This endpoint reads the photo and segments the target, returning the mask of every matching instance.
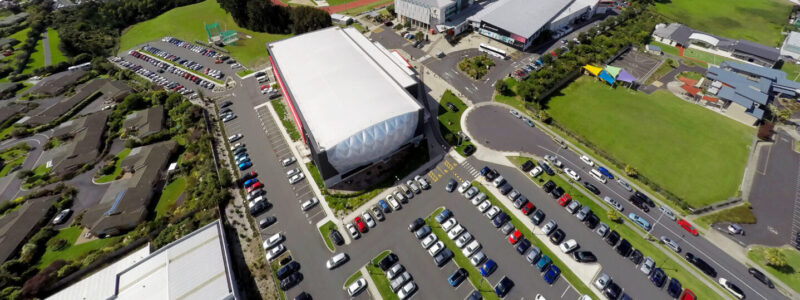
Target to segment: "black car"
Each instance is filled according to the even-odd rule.
[[[683,290],[682,287],[681,283],[676,279],[675,278],[671,278],[668,285],[667,289],[667,293],[673,298],[678,298]]]
[[[632,198],[636,198],[639,201],[645,203],[650,207],[655,207],[655,203],[647,196],[639,191],[635,191],[630,197]]]
[[[492,169],[486,174],[486,178],[488,181],[492,181],[497,178],[500,174],[496,169]]]
[[[293,258],[289,255],[280,260],[279,263],[280,266],[284,266],[288,264],[293,261]]]
[[[417,218],[409,224],[408,228],[410,232],[414,232],[425,224],[424,220],[420,218]]]
[[[618,233],[614,230],[613,230],[606,236],[605,240],[609,246],[614,247],[617,243],[619,241],[620,237],[619,233]]]
[[[516,247],[516,251],[521,255],[525,254],[525,251],[531,246],[531,242],[525,238],[522,238],[518,243]]]
[[[530,160],[528,160],[521,165],[521,169],[525,172],[527,172],[534,168],[535,164]]]
[[[633,251],[634,252],[630,255],[629,259],[636,265],[640,264],[642,262],[643,258],[643,254],[637,249]]]
[[[276,272],[276,276],[278,280],[282,280],[300,269],[300,265],[297,261],[293,261],[288,264],[287,265],[282,267]]]
[[[538,165],[542,168],[545,173],[550,176],[554,176],[555,174],[555,173],[549,165],[545,162],[541,160],[539,162],[538,160]]]
[[[612,281],[603,291],[605,296],[609,299],[617,299],[621,293],[621,289],[616,283]]]
[[[260,201],[255,203],[252,207],[250,207],[249,211],[252,216],[256,216],[267,210],[273,205],[266,201]]]
[[[465,156],[469,156],[475,152],[476,151],[476,147],[473,145],[467,145],[464,149],[463,151],[465,155]]]
[[[694,265],[702,271],[707,275],[713,278],[717,278],[717,273],[715,269],[704,261],[703,259],[694,255],[690,252],[685,253],[685,259]]]
[[[550,237],[550,241],[555,244],[557,245],[561,243],[565,238],[566,235],[564,231],[560,229],[556,229],[552,235]]]
[[[577,261],[580,262],[596,262],[597,260],[596,256],[591,252],[589,251],[577,251],[572,253],[573,258]]]
[[[379,262],[379,266],[381,270],[385,272],[386,271],[399,260],[398,256],[393,253],[391,253],[385,257],[381,260]]]
[[[666,277],[667,277],[661,268],[655,268],[651,275],[650,276],[650,280],[656,287],[661,288],[663,287],[666,281]]]
[[[275,223],[276,221],[276,217],[272,216],[270,216],[266,218],[259,221],[259,227],[263,229],[268,227]]]
[[[448,182],[445,188],[447,192],[453,192],[457,186],[458,184],[455,180],[451,178]]]
[[[598,195],[601,193],[599,189],[591,183],[584,181],[583,186],[584,184],[584,187],[596,195]]]
[[[548,180],[547,183],[546,181],[542,187],[545,193],[550,193],[556,186],[556,185],[552,180]]]
[[[294,300],[312,300],[312,299],[311,295],[306,292],[302,292],[302,293],[295,297]]]
[[[473,290],[473,291],[466,300],[480,300],[482,299],[482,295],[477,290]]]
[[[293,273],[286,278],[280,281],[280,289],[284,291],[285,291],[293,287],[299,283],[303,279],[303,275],[301,273],[297,272]]]
[[[565,192],[560,186],[556,186],[550,193],[552,195],[553,199],[557,199],[561,197]]]
[[[504,224],[509,219],[508,215],[504,212],[500,212],[492,221],[493,226],[496,228],[498,228]]]
[[[774,288],[774,285],[770,279],[764,274],[760,271],[754,268],[749,268],[747,271],[757,279],[771,288]]]
[[[510,184],[506,183],[503,183],[498,189],[502,195],[507,195],[513,188]]]
[[[224,108],[229,106],[233,104],[231,101],[224,101],[223,103],[222,101],[219,105],[220,108]]]
[[[531,221],[537,226],[541,224],[546,215],[541,209],[538,209],[531,217]]]
[[[448,281],[451,286],[456,287],[462,283],[468,276],[468,274],[466,270],[462,268],[459,268],[449,276]]]
[[[502,298],[513,288],[514,284],[513,280],[512,282],[508,277],[503,277],[498,283],[495,287],[495,292],[497,296]]]
[[[329,234],[329,237],[334,244],[337,245],[342,245],[344,242],[344,240],[341,234],[336,229],[332,229]]]
[[[587,216],[588,217],[584,220],[584,224],[590,229],[595,229],[597,225],[598,225],[600,221],[598,216],[597,216],[593,213],[590,212]]]
[[[445,248],[437,254],[434,258],[434,262],[436,263],[437,267],[441,267],[445,264],[453,257],[453,253],[450,249],[446,248]]]
[[[630,256],[633,250],[632,246],[626,239],[622,239],[616,248],[616,252],[620,255],[624,257],[626,257]]]

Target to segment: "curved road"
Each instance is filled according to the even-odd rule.
[[[473,136],[473,140],[489,148],[500,151],[524,152],[534,154],[540,157],[546,154],[555,155],[567,166],[577,171],[582,178],[589,178],[589,167],[579,159],[579,155],[571,150],[564,150],[557,146],[550,136],[537,128],[532,128],[509,113],[509,108],[503,105],[494,104],[478,106],[467,116],[466,122],[469,133]],[[678,225],[667,218],[661,218],[662,215],[658,209],[652,209],[649,213],[645,213],[634,206],[626,200],[631,193],[624,189],[613,181],[609,181],[607,185],[591,182],[601,190],[601,196],[609,196],[615,199],[625,207],[625,212],[634,212],[641,216],[654,225],[650,233],[655,237],[666,236],[677,241],[684,250],[682,254],[688,251],[704,259],[716,269],[719,277],[726,278],[743,289],[748,299],[784,299],[788,298],[775,289],[771,289],[754,279],[748,272],[747,267],[719,248],[702,236],[696,237],[690,235]]]
[[[22,139],[14,139],[5,141],[0,144],[0,151],[1,151],[19,144],[20,143],[25,143],[29,145],[31,149],[20,169],[32,169],[37,163],[43,152],[43,148],[49,138],[46,134],[39,133]],[[2,193],[0,193],[0,201],[6,201],[11,200],[17,197],[21,191],[20,188],[23,181],[17,178],[15,171],[6,175],[8,178],[2,181],[5,185],[2,189]]]

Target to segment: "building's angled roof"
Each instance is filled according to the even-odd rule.
[[[318,146],[323,149],[333,147],[365,129],[402,115],[421,110],[421,106],[404,88],[416,84],[416,80],[397,64],[388,52],[382,51],[355,29],[349,28],[330,27],[268,44],[268,48],[282,80],[306,123],[307,131],[312,133]]]
[[[124,122],[124,127],[135,132],[135,136],[141,139],[157,132],[158,132],[164,128],[164,110],[161,105],[157,105],[144,110],[137,111],[132,113],[127,116]]]
[[[746,40],[737,40],[733,47],[734,51],[742,52],[751,55],[756,56],[772,61],[777,61],[780,55],[780,51],[776,48],[770,47],[760,44],[756,43]]]
[[[103,140],[107,119],[111,112],[107,110],[93,113],[82,118],[71,120],[64,123],[54,129],[53,136],[58,137],[63,137],[67,135],[73,135],[72,139],[66,144],[64,154],[56,159],[53,166],[53,172],[57,174],[70,170],[75,166],[84,164],[92,161],[98,157]]]
[[[684,45],[686,45],[689,39],[689,36],[695,31],[689,27],[679,23],[671,23],[664,27],[659,28],[654,31],[654,35],[672,40]]]
[[[565,8],[571,4],[574,0],[502,0],[492,5],[488,6],[482,14],[483,21],[525,38],[530,37],[562,12]]]
[[[42,218],[46,215],[51,206],[58,196],[48,196],[50,197],[31,199],[26,201],[16,210],[8,213],[4,216],[0,217],[0,262],[4,262],[10,258],[16,251],[20,245],[36,228],[36,224],[43,222]]]

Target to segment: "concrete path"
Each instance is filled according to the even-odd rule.
[[[48,37],[48,33],[46,29],[42,34],[42,38],[40,42],[41,42],[43,46],[44,56],[44,64],[45,66],[49,66],[52,64],[51,57],[50,47]]]

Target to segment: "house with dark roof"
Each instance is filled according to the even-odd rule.
[[[73,85],[82,77],[88,73],[82,70],[78,70],[76,71],[63,71],[44,78],[38,82],[28,90],[27,94],[53,97],[65,91],[68,87]]]
[[[92,162],[99,158],[108,116],[112,113],[109,111],[100,111],[81,118],[68,121],[55,128],[52,136],[64,140],[69,140],[68,143],[60,147],[62,152],[53,160],[48,163],[52,163],[52,172],[57,175],[62,175],[78,169],[85,164]]]
[[[50,196],[48,197],[30,199],[21,204],[20,208],[8,213],[4,216],[0,217],[0,263],[4,262],[13,257],[19,250],[27,239],[37,232],[39,228],[48,222],[46,218],[58,196]]]
[[[59,102],[34,116],[20,120],[24,125],[37,126],[52,122],[78,105],[83,101],[94,101],[101,100],[105,102],[118,102],[131,93],[133,90],[122,81],[113,81],[105,79],[95,79],[86,84],[79,86],[76,90],[75,94]],[[84,72],[82,71],[73,71],[76,72]]]
[[[127,115],[123,125],[129,136],[140,140],[160,131],[165,128],[165,113],[163,108],[161,105],[157,105],[144,110],[140,110]]]
[[[17,24],[23,21],[28,18],[28,13],[24,12],[23,12],[16,14],[0,19],[0,27],[5,27]]]
[[[84,216],[84,222],[95,236],[107,236],[116,235],[134,228],[145,219],[151,199],[160,189],[166,176],[166,168],[172,155],[177,148],[177,143],[173,141],[165,141],[132,149],[129,155],[122,161],[121,166],[124,173],[123,178],[113,182],[102,196],[98,204],[89,209]]]
[[[739,60],[753,64],[770,67],[774,66],[780,59],[780,53],[779,49],[740,39],[736,40],[717,36],[696,30],[690,27],[677,23],[669,24],[657,24],[652,34],[654,40],[671,46],[678,47],[690,48],[712,53],[716,55],[727,56]]]

